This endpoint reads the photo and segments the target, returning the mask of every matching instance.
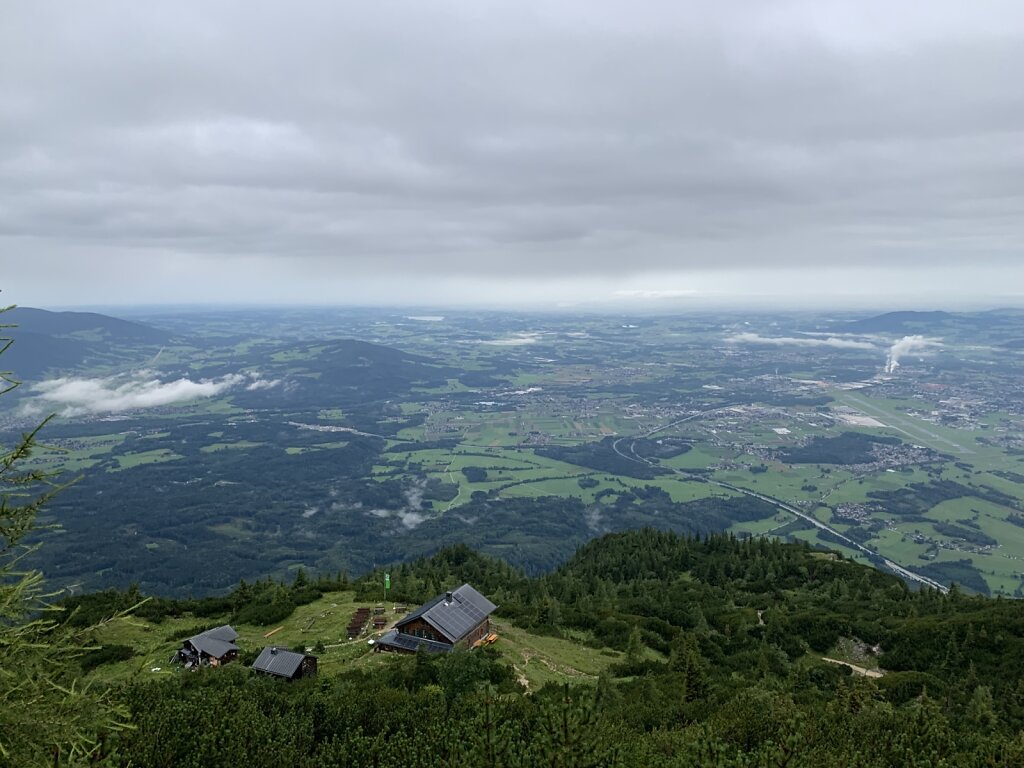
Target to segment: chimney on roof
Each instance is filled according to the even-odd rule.
[[[276,655],[277,651],[277,648],[275,647],[271,647],[270,651],[272,655]]]
[[[447,592],[446,591],[445,602],[446,604],[450,604],[452,602],[453,598],[453,594],[451,591]]]

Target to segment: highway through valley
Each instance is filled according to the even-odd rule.
[[[820,530],[827,532],[848,546],[867,555],[873,561],[879,561],[892,571],[903,578],[938,590],[944,593],[948,592],[948,587],[930,578],[916,573],[837,531],[818,519],[789,503],[768,495],[726,482],[705,478],[706,482],[744,495],[762,500],[805,521]],[[634,444],[637,437],[622,437],[612,442],[612,449],[622,458],[654,467],[666,468],[636,454]],[[717,408],[698,412],[650,430],[638,437],[645,439],[683,423],[707,416],[726,409]],[[670,468],[676,474],[689,478],[686,471]],[[625,442],[627,446],[625,452],[622,447]]]

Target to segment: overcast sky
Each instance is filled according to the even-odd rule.
[[[664,1],[542,0],[235,2],[138,2],[14,0],[0,4],[0,288],[6,301],[38,306],[162,303],[498,303],[549,306],[703,306],[712,304],[990,306],[1024,303],[1024,3],[953,0]]]

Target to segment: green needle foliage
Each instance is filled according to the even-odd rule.
[[[0,446],[0,765],[26,766],[94,764],[106,757],[105,742],[108,733],[122,729],[126,721],[126,710],[75,678],[80,669],[75,660],[89,649],[86,639],[90,630],[64,631],[64,610],[53,604],[59,594],[47,591],[41,573],[24,567],[25,558],[39,546],[26,540],[37,527],[38,515],[47,502],[64,487],[52,473],[25,466],[38,442],[38,435],[49,419],[45,420],[10,447]],[[18,384],[9,372],[0,372],[0,395],[11,392]],[[0,338],[0,355],[9,348],[13,340]]]

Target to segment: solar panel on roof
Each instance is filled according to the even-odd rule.
[[[477,626],[492,612],[496,609],[495,605],[468,584],[464,584],[452,593],[450,602],[443,596],[434,601],[427,610],[416,612],[453,642],[456,643]]]
[[[378,645],[411,652],[415,652],[420,647],[431,653],[445,653],[452,650],[452,645],[400,633],[396,630],[391,630],[380,638],[376,643]]]

